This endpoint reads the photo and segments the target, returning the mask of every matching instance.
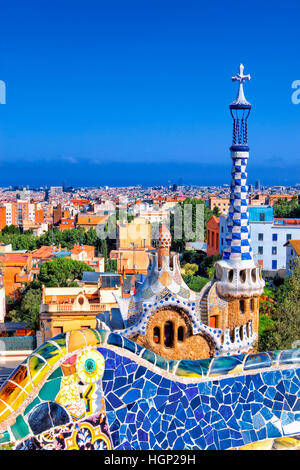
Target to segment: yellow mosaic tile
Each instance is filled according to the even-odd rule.
[[[68,350],[68,352],[72,352],[79,349],[83,348],[87,346],[87,340],[83,333],[83,331],[78,330],[74,330],[69,333]]]
[[[290,450],[294,449],[295,450],[299,450],[300,448],[300,440],[295,438],[282,437],[284,438],[279,438],[274,440],[273,448],[277,450]]]

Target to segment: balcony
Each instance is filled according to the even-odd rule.
[[[40,307],[40,313],[48,313],[71,312],[103,312],[107,309],[105,304],[97,303],[91,303],[88,307],[86,306],[83,308],[77,305],[73,305],[72,303],[68,304],[64,304],[55,303],[51,304],[41,304]]]

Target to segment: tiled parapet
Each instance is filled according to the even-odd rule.
[[[164,449],[225,449],[242,446],[267,439],[290,436],[300,433],[300,350],[291,350],[213,358],[196,361],[181,361],[167,360],[142,347],[119,334],[98,330],[82,330],[60,335],[46,342],[19,366],[0,390],[0,444],[11,441],[23,448],[41,448]]]

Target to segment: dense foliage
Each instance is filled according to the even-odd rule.
[[[280,199],[278,200],[276,204],[274,204],[274,217],[277,218],[299,218],[300,216],[300,205],[298,201],[298,197],[296,195],[292,200]]]
[[[70,259],[66,258],[56,258],[41,265],[39,274],[38,275],[38,281],[46,286],[51,287],[66,287],[72,285],[74,285],[74,281],[82,279],[82,275],[84,271],[95,271],[91,267],[84,262]]]
[[[300,260],[296,259],[294,265],[292,275],[286,278],[281,286],[277,290],[275,300],[276,298],[276,307],[274,307],[268,317],[271,321],[261,333],[259,340],[259,349],[262,351],[266,350],[287,349],[294,347],[294,342],[300,341]]]
[[[205,285],[210,281],[208,280],[210,279],[199,276],[187,275],[182,275],[183,279],[190,289],[196,292],[200,292],[204,286]]]
[[[57,246],[61,245],[63,248],[72,249],[75,244],[82,244],[94,246],[98,248],[100,241],[94,228],[90,228],[86,233],[82,227],[66,230],[62,232],[56,227],[55,227],[39,237],[33,234],[32,230],[21,232],[19,228],[13,225],[10,226],[6,226],[0,233],[0,243],[12,244],[12,250],[34,250],[39,248],[44,245],[49,246],[53,244]]]

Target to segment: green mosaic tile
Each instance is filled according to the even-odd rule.
[[[16,420],[15,424],[12,426],[11,427],[12,434],[13,434],[16,440],[21,439],[27,436],[30,432],[28,426],[21,415],[19,415]]]
[[[8,431],[4,431],[3,433],[0,433],[0,444],[4,444],[5,443],[10,442],[10,437]]]
[[[54,401],[60,389],[61,379],[62,378],[56,378],[58,379],[49,380],[46,382],[42,388],[39,393],[39,397],[41,400],[50,401]]]
[[[48,378],[48,380],[51,380],[56,378],[64,376],[63,375],[63,373],[61,367],[58,367]]]
[[[27,407],[25,410],[24,415],[24,416],[28,414],[33,408],[41,402],[39,398],[37,396]]]

